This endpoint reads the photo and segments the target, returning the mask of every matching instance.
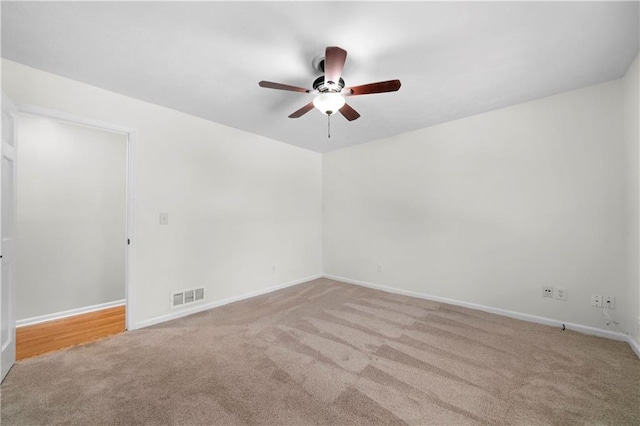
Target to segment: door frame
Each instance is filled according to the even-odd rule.
[[[43,117],[57,120],[80,126],[123,134],[127,136],[126,159],[126,237],[128,241],[126,245],[125,276],[126,330],[134,330],[138,328],[135,318],[135,293],[136,237],[135,227],[136,221],[136,175],[135,170],[136,160],[136,134],[134,129],[98,120],[88,118],[64,112],[31,105],[17,105],[19,115],[27,115]]]
[[[0,381],[3,381],[15,362],[16,356],[16,322],[15,318],[16,304],[16,292],[15,253],[17,205],[16,201],[17,197],[17,165],[18,121],[19,111],[14,102],[2,91],[2,105],[3,113],[7,113],[13,121],[11,138],[13,139],[11,146],[7,148],[11,153],[13,165],[12,176],[13,183],[12,188],[11,210],[12,220],[10,225],[12,240],[11,256],[10,261],[11,274],[9,282],[3,282],[2,287],[7,289],[8,300],[6,305],[9,312],[7,316],[9,332],[9,341],[8,346],[1,348],[2,356],[2,370],[0,376]],[[4,269],[4,264],[10,254],[2,250],[1,268]],[[3,141],[0,156],[5,157],[5,144]],[[0,203],[3,210],[6,207],[4,203]],[[4,244],[0,240],[0,246]],[[5,182],[1,181],[3,187]]]

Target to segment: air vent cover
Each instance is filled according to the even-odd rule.
[[[179,306],[184,304],[184,293],[182,292],[178,292],[180,293],[173,293],[172,296],[172,307]]]
[[[195,299],[196,301],[203,300],[204,298],[204,288],[200,288],[195,290]]]
[[[175,292],[171,294],[171,309],[175,308],[180,307],[194,303],[203,301],[205,298],[204,291],[204,287],[198,288],[186,289],[179,292]]]

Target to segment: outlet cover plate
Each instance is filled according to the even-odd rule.
[[[609,309],[615,309],[615,296],[607,295],[603,295],[602,303],[603,307],[607,305]]]
[[[566,301],[567,299],[567,292],[566,288],[558,287],[557,286],[554,290],[554,298],[558,300],[561,300]]]
[[[554,293],[553,288],[552,286],[542,286],[542,296],[552,298]]]

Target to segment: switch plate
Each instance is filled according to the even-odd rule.
[[[567,299],[567,292],[566,288],[556,287],[554,290],[554,298],[558,300],[561,300],[566,301]]]
[[[169,223],[169,214],[167,213],[160,213],[159,216],[159,221],[160,225],[168,225]]]

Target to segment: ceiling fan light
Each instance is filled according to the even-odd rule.
[[[316,96],[313,101],[313,105],[321,112],[327,115],[331,115],[337,111],[344,106],[345,100],[343,96],[339,93],[331,92],[326,93],[322,93]]]

